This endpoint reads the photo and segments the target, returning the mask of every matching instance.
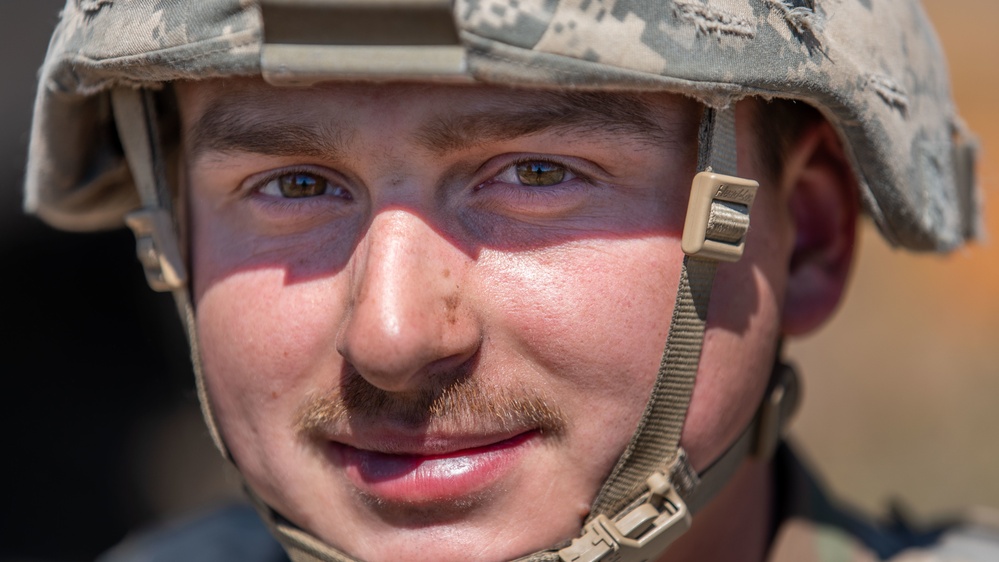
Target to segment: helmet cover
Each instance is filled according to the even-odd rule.
[[[458,0],[452,5],[470,77],[478,82],[508,86],[669,91],[694,97],[718,108],[747,96],[801,100],[819,109],[839,132],[858,178],[865,207],[890,242],[919,250],[950,250],[978,233],[978,213],[973,175],[974,146],[956,114],[950,94],[944,57],[932,28],[919,4],[911,0],[626,0]],[[53,37],[41,73],[30,146],[25,207],[60,228],[85,230],[115,227],[138,203],[111,121],[107,90],[123,85],[159,88],[166,82],[233,76],[260,76],[263,29],[260,6],[249,0],[150,1],[69,0]]]

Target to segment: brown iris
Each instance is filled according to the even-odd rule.
[[[278,178],[279,189],[282,196],[290,198],[300,198],[320,196],[327,192],[329,185],[327,181],[323,178],[314,174],[300,172],[283,175]]]
[[[530,186],[550,186],[562,182],[566,174],[566,169],[562,166],[551,162],[539,161],[521,162],[515,166],[518,179],[523,185]]]

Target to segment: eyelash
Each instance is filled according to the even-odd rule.
[[[264,189],[273,182],[285,177],[300,174],[314,177],[327,183],[327,190],[333,190],[342,189],[347,197],[337,196],[343,201],[354,201],[353,194],[344,186],[344,182],[333,178],[330,173],[312,166],[302,166],[277,170],[268,173],[259,179],[255,179],[245,190],[246,196],[251,197],[258,196],[262,199],[266,199],[273,203],[282,202],[299,205],[331,195],[329,192],[314,196],[297,197],[288,197],[263,193]]]
[[[330,203],[329,197],[333,196],[343,203],[349,203],[355,200],[352,192],[344,186],[344,182],[329,171],[317,166],[305,165],[270,171],[258,179],[253,178],[251,184],[244,189],[245,197],[255,199],[257,203],[278,213],[302,210],[303,206],[320,205],[327,208]],[[488,166],[495,171],[484,181],[474,187],[473,192],[479,192],[495,186],[508,196],[512,196],[524,200],[535,200],[553,198],[584,185],[593,185],[592,179],[587,174],[579,171],[578,167],[567,162],[562,158],[545,155],[521,155],[512,160],[498,162],[496,167]],[[327,190],[342,189],[347,197],[326,193],[317,196],[291,197],[263,193],[264,189],[272,182],[296,174],[303,174],[319,178],[328,183]],[[568,177],[549,185],[531,186],[499,179],[500,176],[511,173],[515,174],[518,166],[533,163],[547,164],[562,169]]]
[[[547,156],[521,156],[501,167],[486,180],[476,186],[474,191],[479,191],[497,183],[502,183],[497,178],[520,165],[534,163],[541,163],[553,165],[561,168],[573,177],[562,180],[555,184],[547,186],[536,186],[511,184],[525,196],[543,196],[555,190],[568,188],[567,184],[578,180],[588,184],[591,182],[587,174],[580,172],[576,167],[560,159],[545,155]]]

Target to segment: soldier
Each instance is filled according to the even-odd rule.
[[[968,525],[923,533],[878,529],[833,508],[779,440],[797,399],[796,376],[779,358],[782,337],[810,332],[827,318],[840,300],[853,254],[856,219],[862,206],[892,243],[916,250],[950,251],[975,235],[978,214],[973,183],[974,148],[951,104],[940,51],[918,3],[905,1],[718,0],[618,1],[447,0],[118,2],[68,1],[42,71],[31,144],[26,207],[54,225],[72,230],[130,226],[151,286],[174,294],[189,337],[203,412],[218,449],[239,469],[256,510],[292,560],[753,560],[995,559],[999,549]],[[125,546],[118,559],[275,559],[267,548],[236,554],[257,540],[222,516],[194,529]]]

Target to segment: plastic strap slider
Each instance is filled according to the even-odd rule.
[[[687,255],[729,262],[739,261],[743,253],[749,226],[749,215],[759,184],[755,181],[706,171],[697,174],[693,180],[681,245]]]
[[[137,256],[144,268],[148,284],[155,290],[161,292],[175,291],[186,287],[187,279],[186,269],[177,244],[170,215],[165,210],[146,208],[126,214],[125,221],[136,237]]]

